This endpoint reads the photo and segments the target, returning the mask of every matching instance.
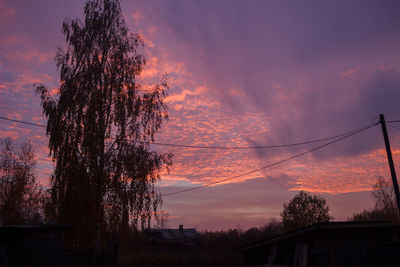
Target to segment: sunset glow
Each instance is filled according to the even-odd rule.
[[[166,73],[170,89],[166,100],[169,110],[169,118],[155,138],[155,143],[221,147],[242,147],[298,143],[338,135],[377,122],[379,114],[384,114],[387,120],[400,120],[400,1],[345,1],[325,2],[313,1],[299,2],[277,1],[122,1],[121,5],[129,30],[142,34],[145,45],[142,51],[146,58],[146,66],[140,77],[143,88],[160,81]],[[161,180],[156,186],[164,194],[202,185],[199,189],[164,197],[162,214],[169,213],[167,224],[173,228],[180,224],[201,229],[226,229],[239,226],[243,228],[262,225],[270,218],[279,218],[283,203],[288,201],[300,190],[323,194],[335,219],[342,220],[373,205],[369,192],[379,175],[390,179],[390,175],[380,124],[356,135],[284,163],[217,184],[207,185],[254,170],[319,146],[325,142],[282,148],[256,149],[206,149],[151,145],[154,150],[174,153],[173,165],[169,173],[165,170],[161,173]],[[45,125],[47,121],[41,115],[40,98],[34,94],[34,84],[44,84],[57,96],[59,75],[54,60],[57,49],[65,44],[60,27],[65,17],[82,17],[83,0],[64,1],[0,0],[0,116]],[[22,140],[29,137],[35,146],[38,167],[36,176],[46,187],[53,167],[44,128],[0,120],[0,136]],[[400,123],[391,123],[388,128],[396,169],[400,167]]]

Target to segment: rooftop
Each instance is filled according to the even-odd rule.
[[[282,234],[258,241],[248,244],[242,246],[235,249],[236,252],[242,252],[252,248],[280,241],[286,239],[298,236],[312,232],[322,230],[348,229],[364,229],[368,228],[370,229],[385,228],[389,228],[395,226],[389,222],[369,222],[361,221],[363,222],[357,221],[347,221],[345,222],[331,222],[317,223],[310,226],[295,230],[287,232]],[[395,225],[399,228],[400,226]]]

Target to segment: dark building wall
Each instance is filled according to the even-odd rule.
[[[400,257],[400,228],[396,226],[391,227],[362,227],[342,228],[338,227],[328,228],[315,228],[308,231],[300,231],[289,234],[282,238],[275,238],[276,240],[267,241],[242,250],[246,265],[252,265],[271,264],[293,266],[396,266],[400,266],[398,257]]]
[[[28,267],[52,267],[56,266],[61,267],[113,267],[117,266],[117,251],[105,251],[97,252],[93,251],[67,250],[63,246],[63,240],[64,230],[69,227],[63,225],[19,225],[15,226],[6,226],[0,227],[0,266],[15,267],[27,266]]]

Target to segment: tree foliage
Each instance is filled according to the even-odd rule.
[[[47,129],[50,151],[55,163],[55,169],[51,181],[51,192],[52,206],[48,209],[49,215],[52,213],[57,222],[75,225],[76,232],[75,241],[80,239],[79,247],[82,243],[91,244],[95,240],[98,245],[100,233],[106,230],[114,232],[131,224],[136,227],[147,227],[161,202],[160,194],[155,190],[154,184],[159,178],[159,171],[163,166],[171,164],[171,154],[162,154],[151,151],[149,145],[164,120],[168,118],[167,107],[164,102],[168,87],[165,80],[149,89],[142,88],[137,79],[145,64],[145,59],[139,52],[144,43],[140,35],[130,33],[125,23],[118,0],[90,0],[85,4],[84,11],[85,18],[83,22],[78,19],[65,19],[62,29],[66,39],[66,47],[59,50],[56,56],[57,66],[60,72],[60,84],[58,98],[53,98],[46,87],[42,85],[36,86],[36,92],[40,95],[44,115],[48,118]]]
[[[18,147],[11,138],[0,139],[0,223],[3,225],[11,225],[37,222],[40,217],[42,198],[42,192],[40,187],[35,178],[35,165],[34,150],[28,139]]]
[[[380,176],[378,178],[376,183],[371,194],[375,201],[375,210],[381,211],[384,217],[392,221],[398,220],[399,214],[398,209],[396,204],[396,200],[394,190],[390,180],[389,181]]]
[[[373,188],[371,195],[374,200],[375,204],[375,208],[368,210],[363,210],[362,212],[353,214],[352,220],[357,221],[388,221],[396,223],[400,223],[400,218],[397,206],[393,187],[391,181],[387,180],[383,177],[379,176]]]
[[[321,196],[310,194],[301,190],[288,204],[284,202],[283,209],[281,213],[283,226],[285,230],[290,230],[307,226],[320,222],[328,222],[331,218],[329,215],[329,208],[325,199]]]

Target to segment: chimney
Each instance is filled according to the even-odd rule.
[[[179,230],[183,232],[183,225],[179,225]]]

